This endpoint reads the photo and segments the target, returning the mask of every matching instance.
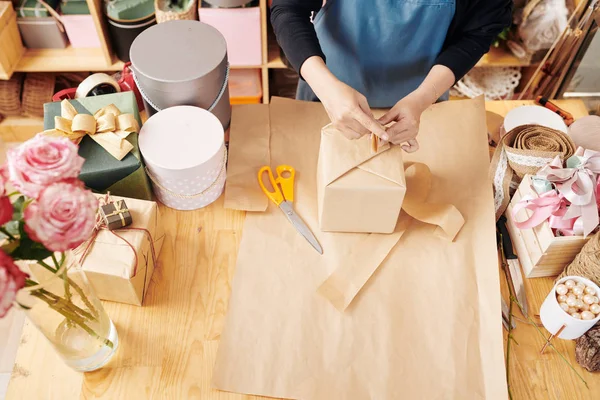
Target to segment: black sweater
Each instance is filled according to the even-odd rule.
[[[513,0],[456,0],[456,11],[450,26],[441,52],[437,58],[436,63],[446,66],[452,70],[457,81],[465,75],[489,49],[495,38],[504,28],[510,25],[512,17]],[[312,56],[319,56],[326,60],[317,38],[315,30],[310,18],[320,10],[323,0],[273,0],[271,8],[271,20],[278,42],[282,48],[293,67],[298,71],[306,59]]]

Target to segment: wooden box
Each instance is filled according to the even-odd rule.
[[[25,51],[17,25],[16,14],[10,1],[0,1],[0,79],[6,80],[10,78],[18,63]]]
[[[513,217],[513,207],[526,195],[538,197],[532,187],[531,176],[525,175],[506,212],[507,224],[515,249],[523,269],[524,274],[529,278],[553,276],[559,275],[580,251],[590,237],[584,238],[580,236],[555,236],[547,221],[531,229],[518,229],[515,225],[515,221]],[[531,210],[522,209],[516,216],[518,221],[525,221],[531,214]]]

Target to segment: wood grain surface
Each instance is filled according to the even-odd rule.
[[[41,334],[28,322],[24,328],[6,399],[201,399],[205,400],[228,399],[257,399],[257,397],[218,392],[210,388],[212,369],[224,321],[245,213],[223,209],[222,199],[202,210],[183,212],[161,207],[167,236],[144,306],[138,307],[108,302],[104,303],[119,332],[120,347],[114,359],[102,370],[84,374],[71,371],[64,365]],[[589,390],[550,347],[543,356],[538,354],[548,333],[518,320],[514,336],[518,344],[511,342],[510,367],[510,388],[514,399],[548,400],[553,399],[595,399],[600,391],[600,377],[586,372],[574,362],[574,342],[558,340],[553,342],[588,383]],[[525,280],[531,314],[538,314],[540,305],[552,286],[552,278]],[[487,109],[503,116],[511,108],[531,102],[504,102],[488,102]],[[587,113],[581,101],[567,101],[558,103],[578,117]],[[502,279],[502,290],[505,297],[507,292],[506,281]]]

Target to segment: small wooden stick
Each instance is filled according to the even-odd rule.
[[[371,137],[371,142],[372,152],[377,153],[378,149],[378,137],[374,134],[372,132]]]
[[[558,330],[556,334],[551,334],[542,348],[540,352],[540,354],[543,354],[545,350],[550,343],[553,338],[559,336],[566,327],[566,325],[562,325],[560,329]]]

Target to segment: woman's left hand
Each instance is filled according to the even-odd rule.
[[[420,93],[418,89],[399,101],[385,114],[378,121],[384,125],[394,122],[386,132],[391,143],[401,145],[404,151],[411,153],[419,150],[419,145],[416,139],[418,133],[421,114],[430,104],[430,96],[425,93]]]

